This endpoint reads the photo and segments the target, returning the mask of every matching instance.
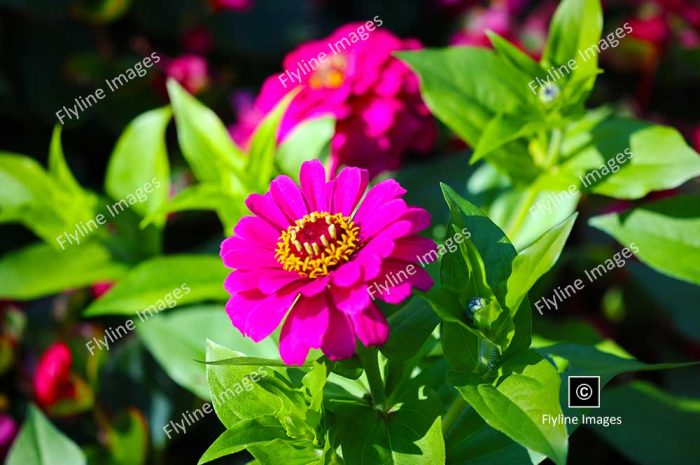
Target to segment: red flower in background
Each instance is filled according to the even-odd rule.
[[[42,355],[35,372],[33,382],[34,390],[37,402],[42,408],[49,408],[57,402],[61,400],[73,398],[75,394],[75,388],[73,383],[71,374],[72,358],[70,350],[66,344],[62,342],[52,344]]]
[[[0,459],[4,459],[8,451],[18,432],[17,424],[11,416],[5,413],[0,413]]]
[[[291,104],[282,122],[280,133],[281,140],[300,122],[320,115],[331,114],[337,119],[336,132],[332,142],[332,173],[341,165],[350,165],[367,169],[372,177],[383,171],[397,169],[405,152],[410,150],[427,151],[433,144],[437,133],[434,122],[420,96],[418,80],[411,70],[391,54],[396,51],[421,48],[417,40],[401,40],[389,32],[378,29],[382,23],[376,19],[367,23],[346,25],[338,29],[326,39],[305,43],[285,57],[282,72],[267,78],[253,107],[239,116],[239,122],[232,130],[239,144],[245,145],[250,134],[250,114],[256,112],[260,115],[267,114],[289,92],[300,85],[301,90]]]

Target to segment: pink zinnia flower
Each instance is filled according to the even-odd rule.
[[[366,23],[345,25],[325,39],[304,44],[284,58],[282,71],[266,79],[254,106],[261,116],[267,114],[287,93],[300,86],[301,90],[289,107],[282,122],[279,137],[281,141],[299,122],[318,116],[330,114],[337,118],[336,133],[332,141],[332,173],[341,165],[366,168],[372,177],[383,171],[398,169],[403,155],[410,150],[424,152],[430,149],[436,137],[435,124],[420,96],[418,79],[410,69],[392,55],[395,51],[421,48],[417,40],[401,40],[389,32],[379,29],[382,23],[370,21]]]
[[[48,408],[60,400],[74,397],[75,390],[71,374],[72,358],[70,350],[66,344],[62,342],[52,344],[42,355],[35,372],[33,382],[35,395],[38,403],[41,407]]]
[[[410,297],[412,287],[425,291],[433,285],[430,276],[416,263],[417,259],[435,248],[434,241],[415,235],[429,225],[430,217],[426,210],[408,206],[402,198],[405,191],[395,180],[388,179],[371,188],[363,199],[368,183],[368,171],[356,168],[345,168],[334,181],[326,181],[323,165],[317,161],[307,161],[301,167],[299,188],[288,176],[280,176],[271,182],[269,193],[249,195],[245,203],[255,216],[243,217],[234,229],[234,235],[221,243],[221,256],[225,265],[235,269],[226,279],[225,288],[232,295],[225,307],[233,325],[256,342],[270,335],[286,316],[280,335],[280,355],[286,364],[303,364],[311,348],[320,349],[332,360],[348,358],[355,354],[356,335],[365,346],[381,345],[386,341],[389,329],[386,319],[372,300],[376,298],[395,305]],[[390,286],[380,292],[377,283]]]

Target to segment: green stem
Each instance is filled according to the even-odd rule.
[[[531,188],[526,191],[526,195],[524,200],[519,207],[517,215],[515,219],[508,228],[507,234],[511,241],[516,241],[517,234],[519,233],[524,224],[527,217],[530,213],[529,210],[534,203],[540,191]]]
[[[459,418],[467,405],[463,398],[458,394],[443,417],[442,426],[443,433],[446,438],[449,436],[451,429]]]
[[[362,358],[365,372],[369,385],[373,403],[376,408],[383,409],[385,406],[385,392],[384,385],[382,380],[378,362],[378,351],[375,347],[367,350]]]

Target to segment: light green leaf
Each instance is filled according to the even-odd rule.
[[[577,217],[577,213],[573,213],[568,219],[549,230],[528,247],[521,251],[513,261],[511,274],[508,280],[508,292],[506,298],[506,305],[513,309],[517,308],[537,281],[541,277],[555,265],[568,238],[574,223]]]
[[[284,140],[279,147],[276,160],[282,172],[288,175],[297,182],[301,165],[305,161],[315,159],[323,160],[328,157],[331,140],[335,132],[335,118],[331,116],[323,116],[299,123]]]
[[[77,196],[83,195],[84,191],[75,179],[69,167],[66,162],[61,142],[62,125],[55,125],[52,135],[49,152],[48,167],[49,173],[56,181],[62,187],[72,192]]]
[[[542,59],[542,66],[546,68],[553,66],[557,67],[565,65],[572,69],[573,76],[580,75],[592,76],[597,73],[598,54],[597,45],[601,35],[603,20],[601,5],[599,0],[562,0],[551,21],[549,34]],[[586,87],[588,93],[592,88],[595,80],[590,80]],[[577,66],[569,66],[568,62],[573,59]]]
[[[541,121],[534,121],[528,115],[510,114],[500,113],[488,122],[484,129],[482,134],[470,159],[470,164],[474,164],[494,151],[502,147],[509,142],[532,135],[535,132],[544,128],[545,123]]]
[[[273,175],[275,170],[275,158],[277,143],[277,136],[280,125],[286,111],[294,97],[298,94],[299,89],[288,93],[262,121],[257,128],[251,138],[246,169],[246,174],[251,182],[249,184],[256,186],[257,190],[264,191],[269,187],[269,182]]]
[[[499,113],[510,113],[520,104],[526,104],[528,90],[526,77],[512,74],[511,68],[492,51],[481,48],[467,47],[449,47],[451,48],[396,53],[397,57],[408,64],[420,77],[421,85],[421,95],[432,112],[444,123],[470,145],[475,146],[488,122]]]
[[[393,409],[390,416],[386,416],[366,405],[341,406],[337,411],[338,425],[338,433],[342,447],[344,460],[348,464],[397,465],[432,465],[445,463],[445,451],[440,418],[435,415],[436,403],[431,398],[423,400],[410,400]]]
[[[107,249],[92,240],[91,242],[73,246],[62,252],[44,244],[36,244],[6,255],[0,261],[0,298],[29,300],[57,293],[65,290],[83,287],[99,281],[113,281],[127,271],[125,266],[113,261]]]
[[[275,415],[281,408],[283,402],[280,398],[264,389],[256,382],[252,382],[252,375],[257,374],[258,379],[272,377],[276,374],[275,369],[246,366],[222,365],[206,364],[206,370],[207,378],[214,407],[218,417],[227,428],[233,428],[239,421],[267,415]],[[209,362],[231,358],[242,354],[226,348],[208,340],[207,345],[206,361]]]
[[[546,73],[537,62],[510,42],[494,32],[489,30],[486,34],[499,57],[507,63],[514,70],[523,74],[529,80],[533,79],[537,77],[543,78]]]
[[[642,206],[621,214],[615,213],[594,217],[589,220],[590,225],[604,231],[612,236],[625,246],[630,248],[641,261],[667,275],[696,284],[700,284],[700,219],[700,195],[681,195]]]
[[[198,463],[199,465],[210,462],[218,458],[241,451],[252,444],[271,441],[277,439],[286,439],[287,437],[285,430],[274,416],[269,415],[243,420],[238,422],[219,436],[216,440],[207,450],[200,459]]]
[[[653,191],[675,188],[687,181],[700,175],[700,155],[690,148],[678,131],[672,128],[663,126],[650,126],[629,134],[629,146],[633,155],[626,163],[622,164],[618,172],[604,177],[601,182],[594,184],[591,190],[596,193],[617,198],[629,199],[640,198]],[[618,152],[612,152],[603,155],[608,155],[608,163],[613,163],[612,159]]]
[[[181,255],[154,258],[143,262],[127,272],[108,293],[93,302],[84,312],[84,316],[113,315],[131,315],[139,313],[139,317],[149,319],[160,311],[187,303],[210,300],[225,300],[228,296],[222,285],[228,272],[218,256],[198,255]]]
[[[232,326],[223,306],[210,305],[189,307],[161,315],[137,325],[137,330],[147,348],[174,381],[202,399],[211,399],[206,377],[206,365],[200,362],[206,359],[206,340],[209,339],[223,344],[249,356],[271,357],[277,355],[277,349],[272,339],[268,338],[257,344],[242,335]]]
[[[542,423],[542,417],[545,413],[556,417],[562,413],[559,398],[559,374],[551,363],[533,353],[529,352],[520,357],[510,360],[505,368],[509,374],[496,387],[490,384],[466,385],[457,385],[457,389],[464,398],[492,428],[502,432],[523,446],[546,455],[559,465],[565,465],[568,446],[566,426],[562,425],[554,426]]]
[[[165,132],[171,117],[171,111],[168,106],[141,114],[129,124],[118,140],[110,158],[106,175],[105,190],[112,198],[117,200],[135,197],[137,201],[132,205],[133,209],[141,215],[146,216],[156,211],[167,201],[169,189],[169,167],[165,137]]]
[[[30,404],[27,418],[9,452],[6,465],[86,465],[86,459],[79,447],[49,422],[39,409]]]
[[[307,447],[287,441],[277,439],[263,445],[255,445],[251,446],[249,451],[256,459],[256,463],[260,465],[314,465],[319,463],[319,457],[316,449],[306,444]]]
[[[55,246],[56,237],[66,230],[73,230],[77,221],[87,219],[89,215],[81,208],[82,204],[73,204],[73,199],[69,192],[62,192],[55,180],[50,177],[39,164],[29,157],[4,152],[0,152],[0,219],[0,223],[11,222],[19,222],[32,231],[46,242]]]
[[[184,155],[198,179],[204,182],[233,182],[228,177],[241,177],[234,175],[242,173],[245,165],[245,156],[232,140],[225,126],[214,112],[202,104],[189,94],[175,81],[171,79],[166,83],[176,121],[178,141]]]

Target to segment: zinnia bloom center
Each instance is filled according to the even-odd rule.
[[[302,276],[313,278],[327,275],[332,268],[348,261],[360,245],[358,237],[359,227],[355,226],[350,217],[344,217],[341,213],[333,214],[325,212],[313,212],[297,220],[283,232],[278,239],[275,257],[285,271],[295,271]]]
[[[333,89],[339,88],[343,83],[345,79],[345,70],[347,66],[346,60],[343,56],[335,55],[326,61],[323,61],[317,70],[312,75],[309,80],[310,87],[315,90],[322,88]]]

